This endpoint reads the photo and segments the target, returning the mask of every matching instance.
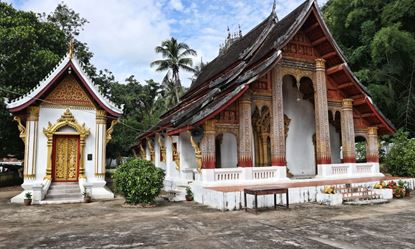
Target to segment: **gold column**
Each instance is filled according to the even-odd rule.
[[[325,67],[325,59],[315,59],[316,65],[315,81],[314,85],[315,89],[315,114],[316,130],[317,164],[330,164],[331,162],[330,136],[329,129],[328,111],[327,92],[326,80]]]
[[[240,98],[239,103],[239,150],[238,167],[253,167],[252,158],[252,146],[253,136],[251,114],[251,96],[249,92],[247,92]]]
[[[343,157],[343,163],[356,163],[355,150],[355,137],[353,117],[353,108],[352,99],[343,99],[342,103],[341,122],[342,149]]]
[[[272,96],[272,109],[271,132],[271,161],[272,166],[286,166],[286,150],[285,129],[284,120],[282,84],[283,86],[283,75],[281,75],[279,67],[273,70]]]
[[[378,163],[379,161],[379,153],[378,134],[377,132],[378,128],[376,127],[369,127],[368,130],[368,134],[367,145],[366,154],[367,162],[374,162]]]
[[[85,141],[85,137],[81,136],[80,139],[80,149],[79,166],[79,178],[82,179],[86,179],[85,173],[84,162],[84,155]]]

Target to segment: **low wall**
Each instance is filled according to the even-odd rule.
[[[239,210],[244,208],[244,195],[243,191],[225,192],[215,190],[208,188],[194,182],[191,186],[194,196],[194,200],[199,203],[217,209],[224,211],[230,210]],[[301,187],[289,188],[289,203],[292,204],[298,203],[317,202],[317,195],[324,187],[324,185],[319,186]],[[273,195],[266,195],[264,196],[258,196],[258,207],[273,207]],[[350,185],[353,187],[361,186],[371,188],[379,181],[372,181],[374,182],[354,183]],[[248,208],[252,208],[254,205],[254,195],[247,195],[247,204]],[[406,182],[407,182],[412,190],[415,188],[415,177],[410,179],[401,179]],[[277,195],[277,204],[285,204],[285,195]],[[347,184],[339,184],[335,187],[341,188],[345,188]],[[393,180],[397,182],[399,180]]]

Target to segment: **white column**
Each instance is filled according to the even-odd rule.
[[[97,110],[96,113],[96,118],[95,141],[95,175],[96,177],[102,179],[100,178],[105,179],[106,154],[106,112],[103,110]]]

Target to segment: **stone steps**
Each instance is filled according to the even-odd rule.
[[[46,199],[42,201],[42,204],[54,204],[71,203],[75,203],[82,202],[83,198],[82,193],[77,182],[73,183],[72,182],[70,183],[52,183],[45,198]]]

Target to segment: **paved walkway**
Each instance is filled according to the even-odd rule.
[[[250,185],[236,185],[232,186],[210,187],[207,188],[217,191],[224,192],[236,192],[243,191],[243,189],[247,187],[254,188],[262,188],[266,187],[275,188],[287,188],[308,187],[315,186],[332,185],[352,183],[358,183],[375,182],[383,180],[393,180],[404,179],[401,177],[397,177],[386,176],[382,177],[373,177],[353,178],[349,178],[326,180],[311,179],[305,180],[293,180],[293,182],[287,182],[275,184]]]
[[[415,248],[415,198],[403,200],[396,200],[391,203],[377,206],[351,207],[329,207],[312,204],[292,205],[289,210],[266,211],[256,215],[241,211],[223,212],[212,210],[194,203],[161,203],[155,208],[122,208],[123,199],[119,198],[113,201],[81,204],[31,206],[27,207],[20,205],[6,203],[9,198],[18,193],[18,189],[0,189],[0,248],[147,248],[191,249],[242,248],[256,248],[260,249],[275,248],[316,248],[320,249],[333,248]]]

